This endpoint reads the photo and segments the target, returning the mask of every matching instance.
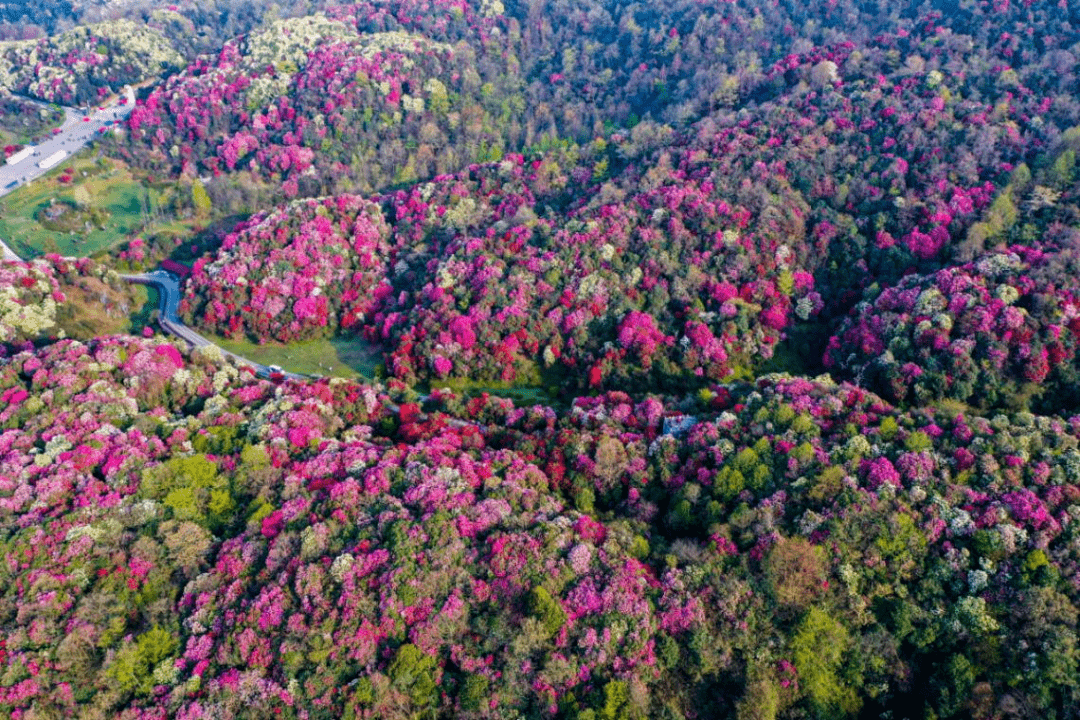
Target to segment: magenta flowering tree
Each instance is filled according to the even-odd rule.
[[[128,121],[129,136],[118,149],[127,160],[159,175],[241,174],[250,182],[267,183],[277,199],[358,188],[368,191],[453,169],[458,162],[483,159],[476,150],[482,142],[485,155],[499,155],[508,141],[520,142],[519,132],[507,138],[494,128],[496,100],[480,93],[481,83],[468,81],[477,72],[450,44],[467,38],[483,50],[482,40],[497,20],[477,15],[466,3],[441,5],[433,12],[445,16],[441,29],[427,34],[399,29],[421,19],[422,10],[405,1],[391,19],[397,33],[381,26],[387,21],[386,9],[364,4],[339,6],[327,16],[283,19],[226,44],[215,57],[201,57],[138,104]],[[496,77],[485,77],[503,86],[509,84]]]
[[[787,226],[773,222],[763,238],[743,234],[752,214],[717,197],[712,182],[677,184],[677,179],[638,196],[633,204],[591,204],[556,225],[547,219],[527,224],[515,221],[536,213],[539,164],[512,157],[369,201],[348,195],[294,204],[248,222],[227,238],[213,260],[198,261],[183,309],[219,332],[285,341],[342,331],[359,334],[386,349],[388,373],[403,380],[452,376],[508,381],[552,371],[597,388],[656,380],[672,385],[727,378],[769,356],[789,326],[812,318],[823,308],[811,274],[797,265],[793,248],[780,240]],[[652,258],[652,246],[660,233],[668,233],[673,242],[664,257]]]
[[[642,367],[646,369],[650,366],[653,355],[663,346],[673,344],[674,340],[673,336],[665,336],[657,327],[654,319],[651,315],[637,311],[630,311],[620,322],[617,330],[619,343],[626,351],[639,354]]]
[[[811,274],[794,264],[795,252],[779,238],[791,228],[775,222],[761,238],[743,234],[752,214],[720,198],[712,182],[671,181],[634,197],[634,203],[589,203],[557,227],[545,220],[527,227],[513,221],[538,206],[537,193],[551,192],[538,179],[543,165],[514,155],[496,166],[479,166],[434,184],[392,197],[401,245],[422,244],[440,247],[440,257],[426,266],[397,264],[391,283],[405,292],[390,294],[368,337],[388,345],[390,371],[403,379],[422,374],[426,357],[451,352],[457,374],[506,380],[535,373],[529,366],[573,372],[589,386],[625,386],[649,377],[673,383],[722,378],[767,356],[790,324],[811,318],[823,308]],[[665,232],[671,244],[662,257],[655,257],[655,241]],[[510,223],[505,233],[494,232],[490,223]]]
[[[1036,271],[1049,260],[1024,252],[1034,260],[1029,264],[1016,254],[989,255],[967,265],[945,269],[927,276],[911,275],[860,304],[830,340],[825,363],[898,401],[913,399],[918,402],[945,397],[987,405],[1011,401],[1025,384],[1037,394],[1045,387],[1055,388],[1072,375],[1076,344],[1072,318],[1077,309],[1072,287],[1043,286]]]
[[[1054,3],[965,4],[952,13],[852,3],[515,4],[399,0],[334,7],[327,17],[269,23],[155,88],[133,112],[121,150],[162,178],[206,181],[215,212],[266,191],[297,199],[249,218],[194,267],[182,311],[218,333],[284,341],[338,334],[359,336],[384,348],[389,388],[339,380],[264,382],[203,350],[120,336],[58,341],[19,330],[0,358],[0,716],[31,717],[628,717],[860,717],[913,708],[937,717],[1014,715],[1072,718],[1079,703],[1077,520],[1080,418],[1026,413],[1075,407],[1075,130],[1073,23]],[[0,294],[13,318],[57,302],[57,319],[109,284],[100,267],[58,258],[0,268]],[[582,396],[554,408],[437,388],[547,382]],[[838,317],[827,359],[842,382],[772,373]],[[119,258],[141,264],[146,245],[132,239]]]
[[[226,237],[213,264],[202,260],[196,263],[180,310],[210,329],[227,336],[244,335],[286,341],[333,334],[342,323],[347,327],[372,311],[377,305],[391,255],[389,232],[379,206],[355,196],[342,195],[332,199],[299,201],[248,221]]]
[[[711,676],[746,689],[742,697],[709,701],[721,715],[751,701],[764,681],[794,710],[815,703],[805,651],[824,630],[806,620],[829,608],[837,642],[895,642],[891,665],[852,659],[859,674],[874,679],[876,696],[902,697],[915,669],[941,646],[902,646],[894,612],[916,612],[914,623],[943,636],[957,622],[971,634],[999,613],[1014,614],[1002,629],[1011,647],[1040,630],[1024,615],[1033,596],[1055,591],[1055,573],[1072,573],[1070,508],[1080,497],[1063,479],[1073,471],[1074,454],[1055,450],[1080,424],[1022,414],[985,419],[925,410],[901,411],[858,387],[770,375],[727,398],[721,407],[611,392],[577,401],[565,414],[484,396],[468,400],[443,391],[420,406],[404,403],[395,417],[380,389],[340,380],[273,385],[159,341],[111,337],[20,351],[0,364],[0,520],[7,536],[0,609],[7,630],[0,645],[0,707],[15,717],[45,705],[70,714],[94,713],[240,717],[323,707],[333,714],[384,717],[404,707],[495,718],[514,712],[554,713],[571,701],[583,708],[697,706]],[[893,604],[918,592],[946,608],[939,619]],[[1038,662],[1024,676],[1058,694],[1068,691]],[[664,435],[666,413],[694,414],[685,436]],[[1006,688],[1012,672],[1005,663],[986,668],[990,686]],[[885,623],[860,623],[868,606],[882,611]],[[853,697],[868,698],[864,686],[847,678]],[[748,663],[779,671],[762,681]],[[925,569],[945,582],[925,583]]]

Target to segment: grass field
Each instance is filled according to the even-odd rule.
[[[474,380],[462,378],[448,378],[421,385],[420,389],[428,391],[440,388],[447,388],[459,394],[476,397],[484,393],[494,396],[508,398],[521,406],[537,404],[558,405],[560,377],[558,372],[544,369],[537,363],[531,362],[518,367],[518,377],[512,382],[488,380]]]
[[[99,162],[92,157],[94,150],[85,150],[62,163],[57,169],[0,199],[0,236],[20,255],[33,258],[52,251],[62,255],[89,256],[98,253],[138,232],[143,225],[143,204],[148,195],[151,203],[162,202],[161,191],[146,188],[122,165],[106,158]],[[52,201],[78,204],[79,195],[92,206],[108,213],[101,228],[66,233],[50,231],[35,219],[39,211],[49,207]],[[58,180],[66,168],[73,168],[72,181],[64,185]]]
[[[207,333],[201,333],[209,340],[229,351],[253,361],[266,365],[277,365],[286,370],[299,373],[371,381],[381,374],[384,363],[381,352],[360,340],[345,338],[299,342],[286,345],[269,343],[261,345],[244,340],[230,340]],[[448,388],[463,395],[477,396],[483,393],[509,398],[519,405],[546,404],[558,404],[556,388],[537,385],[448,379],[417,387],[422,393],[437,388]]]
[[[285,345],[268,343],[260,345],[246,341],[230,340],[204,333],[206,338],[235,354],[265,365],[277,365],[286,370],[299,373],[356,379],[374,379],[378,368],[383,366],[382,353],[359,340],[337,338],[329,340],[316,340]]]
[[[494,396],[512,399],[517,406],[525,406],[537,404],[558,405],[557,388],[532,384],[498,383],[500,382],[466,380],[458,378],[434,381],[427,385],[420,388],[429,392],[434,389],[447,388],[459,394],[475,397],[485,393]]]

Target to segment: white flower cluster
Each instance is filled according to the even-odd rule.
[[[947,301],[943,294],[936,288],[929,288],[921,292],[915,303],[914,314],[921,316],[932,316],[946,309],[947,307]]]
[[[348,572],[355,563],[355,558],[351,555],[346,553],[335,557],[330,568],[330,574],[338,584],[343,582]]]
[[[479,10],[480,14],[485,17],[493,17],[503,15],[505,12],[504,4],[499,0],[481,0]]]
[[[25,71],[26,63],[37,44],[36,40],[25,40],[21,41],[10,41],[0,43],[0,87],[9,90],[19,85]]]
[[[130,20],[117,21],[83,26],[44,40],[0,44],[0,86],[10,89],[23,88],[29,93],[48,100],[60,100],[65,92],[73,93],[79,81],[96,74],[103,80],[114,74],[115,68],[124,68],[125,82],[136,82],[158,75],[165,67],[180,67],[184,61],[160,31]],[[63,57],[79,58],[69,65],[59,65],[56,60]],[[101,61],[89,62],[96,55]]]
[[[310,16],[284,19],[273,22],[264,29],[250,34],[241,48],[245,57],[245,65],[250,68],[261,69],[271,65],[280,73],[290,74],[305,67],[310,51],[321,43],[354,38],[357,33],[342,22],[329,19],[320,14]]]
[[[250,84],[246,91],[246,107],[249,112],[266,107],[280,97],[288,95],[291,82],[291,75],[283,72],[275,76],[261,75],[252,79]]]
[[[401,98],[401,103],[404,110],[409,113],[418,115],[424,113],[424,102],[423,98],[405,94]]]
[[[407,57],[419,52],[439,51],[451,54],[453,47],[448,44],[431,40],[422,36],[401,31],[374,33],[362,35],[358,44],[363,57],[370,58],[378,54],[383,54],[391,52],[400,54]],[[405,62],[407,68],[410,62]]]
[[[1016,288],[1007,284],[1003,284],[997,287],[996,296],[1006,305],[1011,305],[1019,298],[1020,294]]]
[[[988,256],[977,261],[975,266],[977,271],[984,276],[994,276],[1012,274],[1016,272],[1022,267],[1022,263],[1019,257],[1014,254],[1007,254],[1000,253]]]
[[[220,347],[212,345],[197,346],[191,350],[191,356],[192,360],[203,360],[214,365],[221,365],[224,361],[224,356]]]
[[[851,459],[868,456],[872,451],[872,446],[865,436],[861,435],[853,435],[844,445],[842,450],[842,454],[846,459]]]
[[[35,458],[36,464],[40,466],[50,465],[54,463],[60,454],[69,450],[73,447],[72,443],[62,434],[58,434],[49,439],[42,453]],[[38,462],[44,458],[46,462]]]
[[[56,326],[56,303],[51,297],[47,297],[39,304],[21,304],[19,290],[11,286],[0,287],[0,341],[10,341],[19,338],[38,338]]]
[[[814,309],[814,302],[810,297],[805,296],[796,302],[795,313],[798,318],[805,321],[809,319]]]
[[[954,536],[965,536],[971,534],[975,529],[975,525],[970,515],[966,510],[955,508],[947,520],[950,532]]]
[[[954,609],[954,622],[973,634],[982,635],[996,631],[1000,627],[998,623],[989,613],[985,599],[978,597],[968,596],[960,599]]]

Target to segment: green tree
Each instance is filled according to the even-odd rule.
[[[764,572],[770,594],[783,613],[797,613],[805,609],[821,591],[826,580],[824,554],[821,549],[802,538],[790,538],[780,540],[771,550],[764,564]]]
[[[953,654],[943,665],[939,667],[932,680],[936,708],[939,715],[947,717],[959,713],[970,696],[971,690],[975,683],[976,676],[975,669],[970,660],[961,654]]]
[[[604,687],[604,703],[599,713],[599,719],[604,720],[621,720],[625,714],[625,709],[629,701],[629,691],[626,681],[611,680]]]
[[[1047,178],[1048,184],[1055,189],[1062,190],[1066,188],[1071,184],[1074,172],[1076,161],[1076,152],[1071,149],[1067,149],[1060,154],[1048,171]]]
[[[1018,212],[1012,198],[1008,192],[1002,192],[992,203],[987,216],[988,232],[989,238],[999,238],[1010,230],[1015,224],[1018,216]]]
[[[208,528],[216,533],[221,532],[234,522],[236,502],[227,476],[219,473],[217,464],[202,453],[173,459],[143,471],[140,491],[143,496],[161,501],[171,512],[172,517],[177,520],[190,521]]]
[[[536,586],[531,590],[527,599],[527,609],[529,615],[539,620],[546,633],[549,637],[555,635],[565,624],[567,620],[567,615],[559,602],[542,586]]]
[[[209,215],[213,207],[212,202],[204,186],[201,181],[195,180],[192,184],[191,192],[193,205],[196,211],[199,215],[204,217]]]
[[[179,641],[169,632],[156,626],[139,636],[134,643],[128,643],[118,651],[106,674],[112,680],[125,692],[135,692],[141,695],[149,695],[155,684],[160,684],[171,674],[169,662],[179,646]]]
[[[853,688],[846,683],[841,673],[845,657],[852,643],[848,632],[844,626],[826,612],[816,607],[810,610],[800,624],[791,644],[800,687],[805,694],[812,711],[820,718],[832,718],[853,715],[861,706],[861,701]]]
[[[481,675],[477,675],[473,674],[468,676],[459,695],[459,701],[462,709],[469,711],[477,711],[482,709],[489,698],[489,682],[487,678]]]
[[[766,673],[761,676],[751,679],[747,685],[745,693],[736,707],[736,720],[775,720],[780,708],[780,702],[779,691],[775,679]]]
[[[389,668],[389,675],[394,685],[407,693],[414,704],[423,707],[431,705],[437,698],[437,689],[434,679],[435,660],[413,644],[405,644],[399,648]]]
[[[1080,668],[1080,641],[1077,634],[1078,612],[1068,596],[1053,587],[1037,586],[1023,589],[1011,604],[1007,625],[1015,640],[1007,644],[1008,666],[1022,669],[1023,679],[1022,684],[1031,703],[1048,717],[1053,717],[1054,708],[1077,707],[1080,702],[1080,690],[1076,682]]]
[[[202,567],[213,543],[210,535],[206,529],[192,522],[179,522],[175,520],[164,521],[159,527],[158,534],[168,551],[169,559],[187,575],[192,576]]]

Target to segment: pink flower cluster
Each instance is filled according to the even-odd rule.
[[[872,301],[861,303],[830,340],[825,364],[860,379],[895,400],[947,397],[991,403],[1010,391],[1008,383],[1056,384],[1072,377],[1076,350],[1076,333],[1080,331],[1080,308],[1074,282],[1060,287],[1046,286],[1035,270],[1049,261],[1040,254],[1032,255],[1021,249],[1032,261],[1027,263],[1017,254],[988,255],[975,262],[925,275],[910,275],[896,285],[882,290]]]
[[[390,287],[384,285],[387,265],[391,260],[389,231],[378,206],[355,196],[344,195],[331,199],[298,201],[247,221],[226,237],[213,264],[200,259],[195,265],[180,309],[208,328],[225,335],[250,334],[260,338],[287,341],[329,334],[342,322],[346,327],[369,314]]]

